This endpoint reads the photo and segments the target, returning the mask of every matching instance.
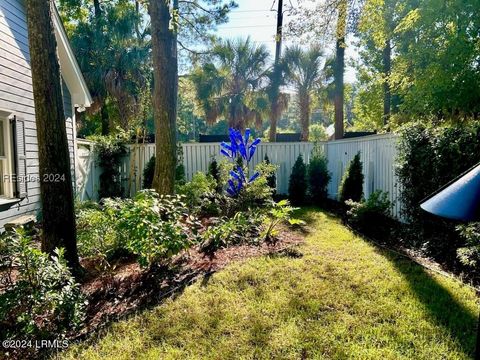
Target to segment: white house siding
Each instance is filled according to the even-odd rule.
[[[19,118],[24,119],[25,129],[25,141],[27,161],[27,174],[37,178],[39,174],[39,168],[34,105],[32,87],[26,17],[24,4],[23,0],[0,0],[0,109],[11,111]],[[27,190],[28,196],[19,203],[7,210],[0,212],[0,227],[13,218],[26,214],[37,214],[41,207],[39,182],[29,182]],[[74,168],[74,129],[72,117],[73,110],[68,89],[64,85],[64,102],[67,121],[66,125],[73,171]]]

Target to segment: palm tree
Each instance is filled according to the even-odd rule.
[[[268,110],[268,100],[261,88],[262,84],[266,77],[266,65],[269,55],[265,45],[257,46],[247,37],[247,39],[227,40],[214,47],[212,55],[212,61],[206,63],[201,67],[197,67],[190,76],[195,88],[198,100],[205,114],[208,123],[215,123],[220,117],[227,118],[230,127],[237,129],[244,130],[253,120],[257,126],[261,125],[263,116]]]
[[[288,79],[290,84],[294,86],[296,93],[300,115],[301,133],[301,141],[308,141],[311,110],[311,101],[312,93],[318,85],[322,75],[320,67],[323,53],[320,48],[315,46],[306,51],[297,46],[293,46],[286,49],[284,60],[288,67]]]

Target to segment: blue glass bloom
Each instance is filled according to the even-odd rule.
[[[250,140],[251,130],[247,128],[244,135],[238,130],[230,128],[229,131],[230,144],[223,142],[221,144],[221,154],[233,160],[240,156],[244,160],[248,163],[246,168],[248,172],[248,165],[254,155],[258,145],[262,141],[258,138],[249,143]],[[230,172],[231,179],[228,180],[227,193],[232,196],[237,196],[244,187],[257,179],[261,175],[257,172],[249,178],[245,175],[242,166],[239,166]]]

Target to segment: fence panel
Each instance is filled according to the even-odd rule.
[[[390,199],[394,204],[391,214],[400,219],[400,204],[397,200],[399,193],[395,171],[396,145],[398,138],[395,134],[387,134],[319,143],[328,160],[328,168],[332,176],[331,181],[328,186],[328,194],[330,198],[337,198],[338,190],[344,171],[357,152],[360,152],[363,165],[364,183],[364,194],[367,198],[374,190],[388,191]],[[252,168],[268,155],[271,162],[279,167],[276,174],[277,182],[277,193],[282,194],[288,194],[288,183],[292,168],[299,154],[303,156],[306,163],[308,163],[315,144],[304,142],[292,143],[260,143],[251,163]],[[122,185],[127,195],[132,196],[143,187],[143,171],[150,158],[155,154],[155,144],[138,145],[128,145],[128,151],[119,168],[121,176]],[[77,154],[77,190],[81,199],[98,199],[99,177],[101,170],[96,167],[93,155],[93,146],[92,142],[78,141],[79,147]],[[182,147],[186,179],[190,181],[196,172],[208,172],[208,167],[213,158],[220,162],[224,157],[220,155],[220,143],[184,143]]]

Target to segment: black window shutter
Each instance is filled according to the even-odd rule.
[[[16,175],[15,190],[15,197],[22,199],[28,196],[28,189],[26,161],[25,131],[25,125],[24,121],[15,115],[12,120],[12,128],[14,155],[14,162]]]

